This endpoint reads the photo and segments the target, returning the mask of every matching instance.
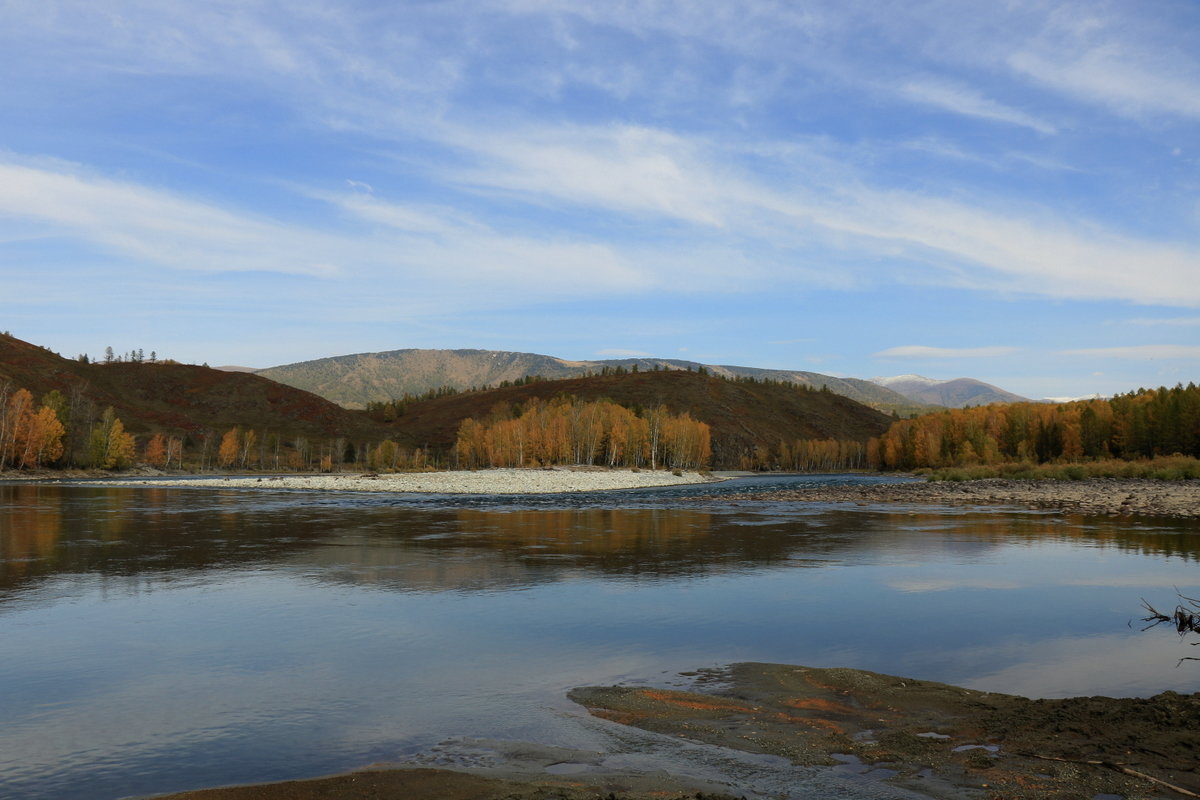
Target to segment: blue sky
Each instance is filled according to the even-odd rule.
[[[0,14],[0,328],[69,356],[140,348],[184,361],[267,366],[339,354],[415,347],[519,350],[579,359],[641,354],[860,377],[915,373],[937,378],[976,377],[1032,397],[1109,393],[1200,379],[1200,4],[1193,2],[876,2],[467,0],[463,2],[6,0]]]

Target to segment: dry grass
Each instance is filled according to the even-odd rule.
[[[1045,480],[1079,480],[1109,478],[1129,478],[1171,480],[1200,479],[1200,459],[1184,456],[1161,456],[1156,458],[1129,461],[1112,459],[1075,463],[1058,463],[1036,464],[1027,462],[945,468],[917,471],[932,481],[959,481],[995,478]]]

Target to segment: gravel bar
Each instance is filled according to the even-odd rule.
[[[1021,505],[1027,507],[1097,515],[1144,515],[1189,518],[1200,518],[1200,480],[1090,479],[1075,481],[1047,480],[982,479],[958,482],[943,481],[802,488],[696,498],[717,501],[756,501],[890,503],[942,505]]]
[[[187,477],[147,480],[133,479],[77,482],[77,485],[113,486],[194,487],[229,489],[298,489],[324,491],[337,491],[461,494],[554,494],[681,485],[711,482],[719,479],[693,471],[682,471],[680,475],[670,471],[654,470],[545,468],[511,469],[385,474],[347,474],[252,477],[243,476],[191,478]]]

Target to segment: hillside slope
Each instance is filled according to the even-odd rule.
[[[406,349],[382,352],[353,354],[260,369],[258,375],[321,395],[348,408],[364,408],[369,402],[384,402],[448,386],[458,390],[492,387],[532,375],[550,379],[573,377],[618,367],[646,372],[656,369],[697,370],[702,366],[715,376],[786,381],[815,388],[828,387],[831,391],[881,410],[904,412],[929,410],[890,389],[865,380],[841,378],[810,372],[708,364],[674,359],[639,358],[587,361],[570,361],[542,354],[503,351]]]
[[[780,443],[803,439],[838,439],[862,441],[885,432],[893,418],[831,391],[809,390],[793,385],[727,380],[690,371],[664,370],[534,382],[529,384],[435,398],[408,404],[396,423],[396,436],[405,446],[447,451],[453,444],[461,421],[469,417],[484,420],[498,407],[503,410],[536,398],[545,401],[561,394],[584,400],[608,399],[634,409],[664,405],[674,414],[685,412],[711,426],[714,464],[718,468],[737,468],[743,455],[753,453],[757,447],[776,448]]]
[[[388,429],[359,412],[349,411],[323,398],[252,374],[222,371],[193,365],[161,363],[84,364],[8,335],[0,335],[0,386],[8,381],[12,389],[26,388],[39,400],[49,390],[58,390],[69,399],[73,397],[87,407],[83,417],[93,417],[110,405],[130,432],[183,434],[224,430],[236,425],[292,435],[373,437],[386,435]]]

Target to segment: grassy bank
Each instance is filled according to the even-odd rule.
[[[1130,461],[1113,459],[1074,463],[1054,463],[1038,464],[1026,462],[919,470],[915,473],[934,481],[961,481],[994,478],[1037,480],[1080,480],[1106,478],[1131,478],[1169,480],[1200,479],[1200,459],[1183,456],[1166,456],[1150,459]]]

